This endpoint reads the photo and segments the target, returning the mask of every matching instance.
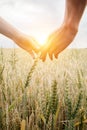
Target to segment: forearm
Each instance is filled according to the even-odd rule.
[[[14,41],[17,45],[24,49],[28,51],[28,50],[30,46],[29,42],[30,41],[26,42],[26,38],[24,37],[25,35],[13,26],[6,21],[2,18],[0,16],[0,33]]]
[[[17,39],[19,34],[19,31],[14,27],[2,18],[0,16],[0,33],[13,40]]]
[[[13,26],[6,21],[0,17],[0,33],[4,35],[12,40],[19,46],[30,53],[32,56],[32,50],[35,50],[33,51],[38,52],[38,48],[39,46],[37,42],[31,37],[21,32]]]

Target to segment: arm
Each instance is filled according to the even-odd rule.
[[[38,43],[36,44],[35,40],[31,37],[24,34],[18,30],[6,21],[0,17],[0,33],[4,35],[12,40],[19,46],[27,51],[31,54],[32,54],[32,48],[36,53],[38,50],[38,45],[39,47]]]
[[[80,20],[84,11],[86,4],[86,0],[66,0],[66,4],[65,13],[63,24],[61,26],[57,31],[53,32],[44,46],[41,50],[42,54],[41,52],[41,59],[45,60],[47,52],[48,52],[49,55],[52,60],[52,54],[56,55],[54,56],[57,57],[59,53],[65,49],[73,40],[77,33]]]

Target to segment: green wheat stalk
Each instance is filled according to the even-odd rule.
[[[14,50],[12,52],[11,57],[9,61],[9,62],[11,65],[13,70],[17,69],[16,68],[16,64],[18,61],[18,59],[16,54],[15,47]]]
[[[67,82],[66,81],[65,94],[65,103],[67,107],[67,111],[66,116],[67,116],[67,120],[71,120],[72,110],[72,104],[69,94],[69,90]]]
[[[79,109],[80,109],[82,100],[83,95],[82,94],[82,90],[79,94],[76,104],[74,110],[72,114],[72,118],[74,119],[75,118],[77,114]]]
[[[79,96],[78,96],[76,104],[72,115],[73,119],[74,119],[77,114],[79,109],[80,109],[83,97],[83,93],[82,89],[83,85],[82,87],[82,82],[81,78],[82,80],[82,75],[81,71],[77,71],[78,83],[78,88],[80,89]]]
[[[57,108],[58,104],[58,100],[57,89],[57,83],[58,82],[54,81],[52,86],[51,89],[52,89],[51,92],[51,110],[53,115],[55,115]]]
[[[27,88],[30,84],[31,78],[32,80],[32,75],[37,65],[39,57],[38,59],[37,57],[34,61],[34,63],[31,68],[29,73],[28,74],[24,87],[25,88]]]

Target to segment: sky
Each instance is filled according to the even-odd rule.
[[[43,40],[45,39],[54,31],[59,28],[63,20],[65,7],[65,0],[0,0],[0,16],[2,17],[10,23],[21,31],[25,33],[26,34],[31,35],[37,39],[39,42],[42,38]],[[81,20],[78,33],[74,40],[69,47],[78,48],[86,48],[87,46],[87,8],[86,8],[83,16]],[[0,35],[0,47],[16,47],[16,44],[11,40],[1,34]]]

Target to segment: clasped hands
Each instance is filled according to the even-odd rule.
[[[23,34],[21,34],[18,40],[15,40],[15,41],[21,48],[21,45],[23,49],[25,49],[28,53],[29,51],[30,56],[31,55],[34,59],[36,55],[37,57],[39,53],[40,54],[39,57],[41,59],[43,60],[41,61],[45,61],[47,55],[47,53],[52,61],[53,57],[57,58],[57,54],[58,55],[56,51],[56,45],[54,45],[53,39],[53,35],[52,35],[46,40],[46,44],[45,42],[43,46],[39,44],[40,43],[36,41],[33,37]]]

